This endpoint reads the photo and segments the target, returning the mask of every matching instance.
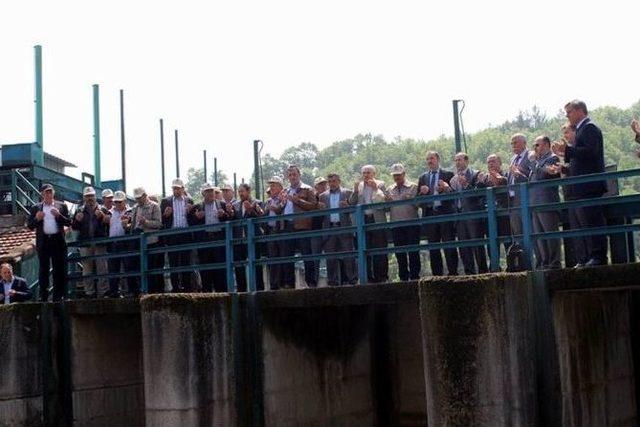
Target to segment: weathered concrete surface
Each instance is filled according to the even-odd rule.
[[[40,349],[41,333],[40,317],[42,308],[41,304],[15,304],[8,306],[0,306],[0,426],[33,426],[42,425],[43,402],[42,398],[41,355]]]
[[[142,299],[141,306],[144,355],[146,422],[148,426],[198,426],[237,425],[235,402],[236,385],[234,367],[234,349],[232,337],[232,312],[231,297],[208,295],[174,295],[170,296],[149,296]]]
[[[106,300],[75,301],[67,304],[70,338],[70,357],[71,387],[74,421],[74,425],[103,427],[118,426],[144,426],[144,379],[142,365],[142,335],[138,301],[132,300]]]
[[[256,304],[259,308],[263,366],[264,414],[265,425],[424,425],[426,421],[419,316],[417,302],[417,289],[415,284],[330,288],[259,294]]]
[[[427,280],[420,284],[420,304],[425,362],[424,366],[428,422],[430,426],[451,425],[535,425],[537,421],[535,346],[532,312],[529,295],[529,281],[526,274],[499,274],[460,279]]]
[[[553,291],[552,303],[555,334],[559,358],[562,396],[562,424],[574,426],[638,426],[638,382],[639,371],[638,336],[640,332],[639,309],[640,284],[638,280],[640,269],[637,265],[626,265],[587,270],[570,275],[566,272],[550,274],[547,278]]]

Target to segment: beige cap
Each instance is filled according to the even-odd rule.
[[[210,190],[214,190],[215,192],[216,187],[212,186],[214,185],[206,181],[201,187],[201,194],[205,194],[203,193]]]
[[[316,177],[314,181],[314,185],[317,185],[322,183],[326,183],[327,181],[328,180],[324,177]]]
[[[133,190],[133,192],[134,198],[137,199],[145,195],[146,193],[145,189],[142,187],[138,187]]]
[[[398,163],[391,166],[391,174],[394,175],[399,175],[405,173],[405,169],[403,165],[400,163]]]
[[[114,197],[114,192],[110,189],[104,189],[101,194],[101,196],[103,199],[109,197]]]
[[[283,181],[281,177],[277,176],[272,176],[267,182],[268,184],[275,183],[282,185],[283,185]]]
[[[83,190],[83,196],[95,196],[96,194],[95,190],[93,187],[89,186],[90,187],[85,187]]]
[[[182,180],[179,178],[177,178],[172,181],[172,188],[184,188],[184,184]]]
[[[126,199],[126,195],[124,191],[117,191],[114,193],[113,200],[115,202],[125,201]]]
[[[220,188],[222,191],[227,190],[233,191],[233,187],[231,185],[227,184],[223,184]]]

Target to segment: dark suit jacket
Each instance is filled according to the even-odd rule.
[[[187,216],[187,221],[190,226],[201,225],[205,225],[205,218],[198,219],[196,216],[197,212],[205,210],[204,203],[204,202],[196,204],[191,212]],[[218,218],[221,222],[229,219],[226,210],[226,203],[223,201],[217,200],[213,203],[215,203],[217,210],[224,212],[223,216]]]
[[[173,222],[173,212],[170,216],[165,216],[164,213],[166,208],[169,207],[173,208],[173,204],[174,196],[172,195],[161,200],[160,208],[162,219],[163,228],[167,229],[172,228]],[[185,196],[184,197],[187,208],[189,204],[193,204],[193,200],[189,197]],[[188,222],[188,218],[189,214],[188,209],[186,213],[187,217],[187,224]]]
[[[488,173],[484,173],[479,176],[476,184],[476,188],[482,188],[495,187],[505,186],[507,183],[507,179],[505,174],[501,171],[498,173],[503,177],[497,185],[494,185],[490,178]],[[495,195],[496,207],[501,208],[507,209],[508,205],[508,192],[497,192]]]
[[[29,229],[36,230],[36,247],[40,248],[43,242],[44,234],[43,228],[44,224],[44,220],[36,220],[36,213],[43,210],[43,203],[41,202],[35,205],[31,208],[29,217],[27,223]],[[71,221],[69,218],[69,213],[66,204],[58,201],[54,201],[54,207],[61,213],[56,219],[58,226],[58,232],[64,240],[64,226],[71,226]]]
[[[350,199],[353,192],[352,190],[340,187],[340,194],[339,201],[348,203]],[[325,205],[325,209],[330,209],[330,190],[327,190],[319,195],[319,201]],[[348,213],[340,213],[340,220],[341,226],[351,226],[351,215]],[[330,225],[330,214],[323,216],[323,227],[328,228]]]
[[[574,146],[567,146],[565,153],[565,161],[569,163],[569,176],[575,176],[597,173],[601,173],[605,171],[604,157],[603,138],[601,131],[588,117],[577,131]],[[596,181],[592,182],[572,185],[571,193],[576,199],[587,197],[601,197],[607,190],[605,181]]]
[[[242,209],[242,201],[238,200],[233,204],[234,214],[234,219],[243,219],[258,217],[258,213],[253,209],[246,211],[243,216]],[[234,227],[234,237],[244,237],[244,226],[241,227]],[[254,233],[256,236],[263,235],[263,230],[260,224],[255,224]],[[254,199],[250,200],[253,206],[257,205],[264,211],[264,206],[262,201]]]
[[[430,185],[430,171],[426,171],[419,177],[418,184],[418,194],[417,198],[421,196],[419,192],[422,186],[430,186],[428,195],[433,195],[434,190]],[[455,208],[455,204],[453,200],[441,200],[441,206],[435,208],[436,211],[440,213],[450,213],[454,212]],[[439,171],[439,178],[448,184],[450,184],[450,179],[454,176],[453,172],[440,168]],[[427,210],[433,207],[433,203],[429,203],[427,204],[421,204],[423,216],[425,215]]]
[[[32,291],[29,288],[26,280],[18,276],[14,276],[11,286],[12,290],[16,291],[16,294],[10,297],[10,302],[24,302],[32,299],[33,295]],[[4,304],[4,281],[0,281],[2,282],[2,288],[0,288],[0,296],[3,298],[0,300],[0,304]]]
[[[454,190],[459,192],[476,189],[478,182],[479,171],[468,168],[465,175],[468,185],[466,188],[462,188],[458,182],[458,176],[456,175],[451,179],[450,184]],[[485,208],[484,196],[475,196],[471,197],[459,198],[460,210],[463,212],[468,212],[482,210]]]
[[[104,223],[103,219],[98,219],[95,215],[90,213],[91,210],[99,209],[98,205],[91,209],[85,205],[81,205],[78,209],[72,220],[71,226],[74,230],[78,230],[79,232],[78,238],[82,240],[84,239],[99,238],[108,236],[108,226]],[[78,221],[76,218],[77,213],[83,213],[84,216],[82,221]],[[93,235],[90,235],[91,222],[93,222]]]
[[[529,182],[535,182],[550,179],[559,178],[559,174],[553,175],[548,173],[545,168],[551,165],[555,165],[559,162],[559,158],[553,153],[549,152],[540,159],[532,163],[532,165]],[[541,203],[548,203],[559,202],[559,194],[557,186],[551,187],[530,188],[530,203],[536,204]]]

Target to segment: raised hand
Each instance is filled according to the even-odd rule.
[[[35,216],[36,220],[40,221],[43,220],[44,216],[44,212],[42,211],[38,211]]]
[[[83,212],[77,212],[75,216],[76,221],[81,222],[83,221],[84,217],[84,216]]]
[[[425,185],[423,185],[420,187],[419,194],[422,195],[427,195],[429,192],[429,187]]]
[[[167,206],[163,214],[166,217],[168,217],[172,215],[173,211],[172,207],[168,206]]]

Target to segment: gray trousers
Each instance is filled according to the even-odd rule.
[[[557,268],[561,268],[561,249],[560,240],[556,238],[554,239],[536,239],[534,250],[536,255],[536,268],[540,269]],[[557,211],[532,212],[532,225],[534,233],[550,232],[559,230],[559,223],[560,219]]]
[[[355,284],[357,279],[355,261],[354,257],[340,258],[335,258],[327,257],[326,260],[327,265],[328,285],[333,286],[344,284]],[[324,248],[326,254],[338,252],[353,251],[354,249],[353,235],[349,232],[344,234],[332,235],[326,237]]]

